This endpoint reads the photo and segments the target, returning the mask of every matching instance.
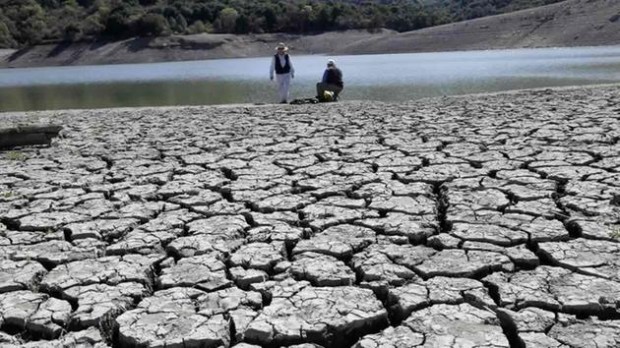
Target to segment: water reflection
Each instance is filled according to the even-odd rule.
[[[58,109],[75,109],[142,106],[202,105],[244,103],[262,103],[275,100],[275,92],[265,84],[241,82],[211,81],[198,82],[171,82],[123,83],[96,85],[69,85],[0,88],[0,108],[5,111]],[[449,84],[426,84],[367,86],[348,86],[341,97],[345,100],[404,101],[426,97],[456,95],[494,91],[501,91],[513,89],[594,84],[600,81],[587,79],[558,79],[528,77],[524,78],[501,78],[487,79],[482,83],[472,83],[465,81]],[[314,90],[306,86],[295,86],[293,96],[313,96]]]
[[[238,103],[240,95],[249,95],[254,93],[253,88],[244,84],[223,81],[213,82],[188,82],[170,81],[168,82],[129,83],[41,86],[25,86],[4,88],[0,89],[0,108],[5,111],[13,110],[37,110],[71,108],[75,109],[138,106],[198,105],[207,104],[221,104]]]

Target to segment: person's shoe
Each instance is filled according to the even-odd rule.
[[[280,104],[288,104],[288,102],[286,101],[281,101]]]

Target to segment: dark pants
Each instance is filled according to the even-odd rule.
[[[339,94],[343,89],[344,88],[336,85],[320,82],[316,84],[317,96],[321,99],[325,91],[330,91],[334,92],[334,100],[336,100]]]

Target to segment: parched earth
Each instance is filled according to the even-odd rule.
[[[620,87],[600,87],[433,99],[401,104],[350,102],[322,105],[195,107],[0,114],[0,126],[55,123],[65,126],[61,137],[48,146],[0,152],[0,347],[235,347],[362,348],[439,347],[618,348],[620,342]]]

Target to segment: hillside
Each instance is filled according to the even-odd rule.
[[[537,8],[450,24],[392,35],[388,38],[375,38],[351,43],[335,51],[334,53],[345,54],[395,53],[410,52],[491,49],[535,47],[560,47],[606,45],[620,44],[620,0],[568,0],[562,2]]]
[[[528,8],[562,0],[335,0],[258,0],[248,1],[226,0],[0,0],[0,48],[21,48],[45,43],[118,41],[134,37],[159,37],[205,33],[232,34],[287,33],[294,34],[306,34],[341,30],[386,28],[401,32]]]
[[[154,38],[136,38],[110,43],[77,43],[37,45],[0,57],[0,66],[9,67],[129,63],[263,56],[271,54],[277,42],[286,42],[294,54],[359,54],[491,49],[530,47],[560,47],[620,44],[620,0],[568,0],[562,2],[537,8],[402,33],[384,29],[371,32],[364,30],[335,31],[316,35],[286,34],[252,34],[248,35],[216,34],[176,35]]]

